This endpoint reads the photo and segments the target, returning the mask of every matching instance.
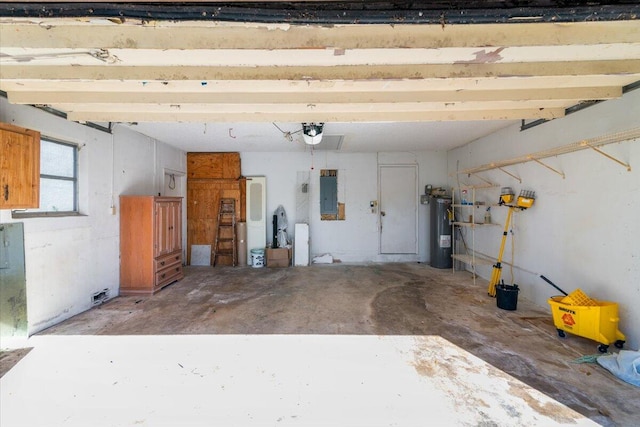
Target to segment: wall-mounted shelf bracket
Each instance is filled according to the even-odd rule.
[[[591,148],[606,157],[612,160],[626,168],[629,172],[632,168],[627,164],[604,152],[598,148],[608,144],[617,143],[625,141],[636,141],[640,140],[640,127],[630,129],[575,142],[567,145],[552,148],[522,156],[491,163],[458,171],[454,173],[468,175],[490,170],[503,168],[504,167],[534,161],[553,171],[564,178],[565,174],[539,161],[541,159],[557,156]],[[501,169],[505,173],[507,172]]]
[[[559,175],[564,179],[565,179],[565,174],[562,172],[555,169],[539,160],[535,158],[531,158],[529,159],[537,163],[554,172]]]
[[[505,170],[501,167],[497,167],[497,169],[510,176],[515,179],[520,183],[522,183],[522,179],[517,176]]]
[[[494,187],[497,186],[490,181],[486,179],[479,175],[475,174],[474,175],[474,176],[485,183],[487,187]],[[477,185],[476,188],[478,187]],[[470,173],[469,175],[471,175]]]
[[[485,189],[499,187],[497,186],[499,185],[490,183],[486,184],[479,185],[469,184],[464,182],[460,182],[460,187],[463,187],[475,189]]]
[[[584,144],[591,148],[595,151],[609,159],[617,163],[626,168],[627,171],[631,171],[631,168],[629,164],[625,163],[603,151],[587,143]]]

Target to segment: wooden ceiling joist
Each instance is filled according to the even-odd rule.
[[[560,101],[569,107],[583,99],[610,99],[620,97],[622,92],[620,87],[604,87],[602,88],[561,88],[557,89],[480,91],[476,90],[446,91],[412,91],[358,92],[344,91],[339,93],[329,92],[320,92],[310,93],[306,91],[300,92],[226,92],[196,91],[186,92],[136,91],[132,92],[119,90],[107,91],[96,90],[79,92],[57,91],[10,91],[8,97],[10,102],[17,104],[97,103],[156,103],[160,104],[193,103],[244,103],[248,104],[265,103],[334,103],[340,101],[356,103],[460,102],[521,101]]]
[[[516,47],[508,46],[481,48],[477,47],[428,49],[424,48],[350,49],[339,47],[328,48],[282,49],[201,49],[194,50],[178,49],[103,49],[53,49],[14,47],[2,47],[2,65],[9,66],[27,63],[34,66],[54,66],[71,60],[75,67],[87,65],[156,67],[195,66],[238,67],[300,67],[309,66],[322,67],[351,66],[468,64],[509,64],[546,63],[558,60],[567,63],[582,62],[622,61],[640,57],[640,43],[604,44],[555,46],[536,46]]]
[[[417,91],[449,92],[466,91],[498,91],[502,90],[527,91],[544,91],[550,89],[598,90],[607,87],[621,87],[640,80],[640,73],[626,73],[617,75],[582,75],[578,80],[573,76],[542,76],[496,77],[414,79],[322,80],[189,80],[89,80],[67,79],[8,79],[0,81],[1,89],[5,91],[18,92],[54,92],[61,91],[73,93],[77,92],[108,91],[144,93],[240,93],[244,92],[259,93],[341,93],[346,92],[357,93],[368,92],[383,93],[390,92],[401,93]]]
[[[482,103],[455,103],[447,106],[442,103],[339,104],[219,104],[182,104],[170,105],[148,104],[56,104],[52,107],[67,112],[68,119],[77,121],[116,122],[126,122],[135,117],[135,121],[156,122],[259,122],[282,121],[302,122],[311,121],[334,122],[360,122],[364,121],[393,122],[472,120],[511,120],[524,117],[552,119],[562,117],[565,111],[564,107],[543,108],[515,102],[494,102],[492,108]]]
[[[12,103],[49,105],[66,113],[71,121],[157,121],[222,122],[310,121],[341,122],[548,119],[563,117],[566,108],[588,101],[620,98],[623,86],[640,80],[640,28],[635,21],[454,25],[301,25],[200,21],[152,21],[93,18],[1,18],[0,23],[0,88]]]
[[[0,79],[41,79],[138,80],[272,80],[276,79],[293,80],[336,80],[393,79],[453,78],[452,76],[467,78],[529,76],[533,75],[544,76],[570,75],[575,76],[598,74],[640,74],[640,58],[614,61],[539,62],[535,63],[477,64],[412,64],[408,65],[338,66],[326,67],[322,66],[260,67],[175,66],[77,66],[63,65],[37,66],[26,64],[11,65],[3,64],[0,68]]]
[[[188,22],[105,19],[59,19],[17,18],[0,24],[0,38],[2,45],[29,48],[82,48],[191,49],[284,49],[307,48],[314,49],[332,47],[345,49],[404,48],[417,48],[438,49],[450,47],[550,46],[620,43],[637,42],[640,37],[640,28],[636,21],[625,21],[561,23],[484,24],[468,25],[390,25],[384,24],[323,26],[315,25],[264,24],[195,21]]]

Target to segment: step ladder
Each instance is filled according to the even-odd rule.
[[[215,267],[220,257],[231,257],[233,266],[237,265],[236,230],[235,198],[221,198],[217,221],[217,231],[212,255],[213,261],[213,266]]]

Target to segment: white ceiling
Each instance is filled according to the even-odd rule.
[[[186,151],[304,151],[300,133],[294,133],[291,141],[271,123],[275,123],[285,132],[299,131],[302,122],[324,122],[326,135],[344,136],[341,152],[427,150],[449,150],[522,120],[562,118],[567,108],[588,100],[604,100],[620,97],[624,86],[640,80],[640,25],[635,21],[552,22],[466,25],[356,24],[333,25],[199,21],[159,21],[89,17],[85,18],[0,18],[0,87],[11,103],[47,106],[66,113],[69,120],[118,123]]]
[[[516,122],[514,121],[451,121],[439,122],[327,123],[324,128],[324,138],[334,135],[344,136],[340,152],[371,152],[437,150],[448,150],[462,145]],[[304,151],[310,148],[303,143],[301,133],[294,133],[302,128],[301,123],[275,123],[283,131],[292,133],[291,140],[271,123],[141,123],[124,125],[136,131],[189,152],[212,151],[252,151],[259,152]]]

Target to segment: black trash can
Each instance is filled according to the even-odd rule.
[[[517,284],[511,285],[505,285],[504,283],[496,285],[496,295],[497,307],[506,310],[516,310],[517,306],[517,302],[519,289]]]

